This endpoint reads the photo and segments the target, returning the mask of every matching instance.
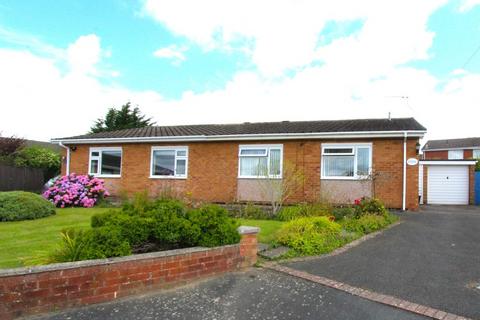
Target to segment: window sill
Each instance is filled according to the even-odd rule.
[[[362,181],[371,180],[370,178],[366,177],[321,177],[321,180],[338,180],[355,181]]]
[[[153,179],[163,179],[170,180],[168,179],[177,180],[185,180],[187,179],[186,175],[185,177],[173,176],[151,176],[148,178]]]
[[[245,179],[262,180],[282,180],[282,177],[263,177],[247,176],[238,176],[237,179]]]
[[[96,178],[121,178],[121,175],[92,175]]]

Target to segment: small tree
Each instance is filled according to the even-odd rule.
[[[129,101],[118,110],[114,108],[110,108],[107,113],[104,119],[98,119],[95,123],[91,128],[91,133],[95,133],[109,131],[124,129],[135,128],[140,128],[150,126],[155,124],[151,118],[146,118],[145,115],[142,115],[138,107],[131,109],[131,104]]]
[[[0,162],[8,164],[13,164],[14,158],[16,153],[23,148],[25,144],[25,140],[21,138],[18,138],[14,136],[8,137],[2,137],[0,134]]]
[[[272,215],[276,215],[286,200],[298,191],[303,185],[305,178],[303,171],[299,169],[288,162],[284,164],[282,178],[268,177],[268,169],[259,167],[259,176],[263,176],[267,178],[257,180],[262,198],[270,203],[272,210]]]
[[[39,168],[44,170],[44,176],[46,180],[50,179],[56,175],[60,172],[61,160],[60,154],[47,148],[36,146],[32,146],[23,148],[17,152],[13,163],[17,166]]]

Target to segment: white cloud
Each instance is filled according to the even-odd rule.
[[[480,75],[453,70],[450,79],[438,79],[428,72],[405,66],[408,62],[418,59],[429,59],[429,51],[435,35],[427,29],[428,18],[444,1],[408,1],[404,2],[368,1],[337,1],[328,3],[317,1],[284,1],[236,2],[213,0],[187,2],[181,0],[172,2],[146,1],[146,10],[176,34],[184,36],[207,49],[230,49],[247,40],[244,48],[260,71],[239,72],[221,89],[197,93],[186,91],[180,99],[165,100],[160,93],[152,91],[138,92],[114,85],[106,85],[99,81],[100,76],[112,77],[114,73],[101,72],[102,60],[108,58],[95,35],[80,37],[66,49],[60,49],[60,57],[45,57],[29,50],[24,51],[0,49],[0,87],[2,91],[2,114],[0,126],[5,133],[22,135],[31,138],[47,138],[72,135],[86,132],[95,119],[103,115],[108,107],[120,105],[129,100],[138,105],[144,113],[155,118],[159,125],[264,121],[386,117],[390,111],[394,117],[414,116],[429,129],[429,138],[442,138],[478,135],[476,113],[480,99]],[[343,21],[362,18],[363,27],[354,34],[317,47],[317,36],[326,21]],[[158,54],[162,57],[182,61],[183,53],[181,47],[169,46]],[[67,58],[70,68],[66,71],[58,67],[58,61]],[[284,70],[299,68],[290,77],[282,75]],[[322,63],[310,65],[317,60]]]
[[[130,100],[141,102],[148,101],[141,109],[153,115],[156,111],[149,107],[160,105],[163,98],[157,93],[151,92],[133,92],[127,89],[113,85],[104,85],[99,79],[108,76],[116,76],[107,74],[98,66],[101,62],[102,54],[99,38],[95,35],[81,36],[66,49],[56,48],[63,53],[59,56],[67,58],[44,57],[26,50],[0,49],[0,86],[2,90],[2,100],[0,122],[0,127],[3,135],[17,135],[32,139],[38,139],[47,140],[54,137],[86,133],[96,118],[103,116],[109,107],[118,106]],[[60,67],[66,60],[69,67],[65,69]]]
[[[187,49],[186,47],[179,47],[175,45],[170,45],[170,46],[162,48],[159,49],[154,52],[154,56],[160,58],[169,59],[173,60],[173,63],[178,65],[179,64],[185,60],[186,60],[184,53]]]
[[[459,11],[462,12],[466,12],[474,8],[475,6],[480,5],[480,0],[463,0],[460,5],[459,7]]]
[[[349,56],[353,56],[355,61],[365,58],[367,64],[381,59],[388,65],[376,64],[383,68],[412,60],[425,58],[433,35],[425,29],[428,18],[432,12],[445,3],[445,0],[409,1],[381,1],[375,0],[359,1],[351,0],[325,1],[307,0],[303,1],[281,0],[268,0],[260,1],[250,0],[240,1],[208,0],[204,1],[186,0],[171,1],[165,0],[146,0],[145,11],[177,35],[184,36],[207,49],[226,48],[244,41],[247,49],[253,46],[251,53],[252,60],[264,75],[278,75],[288,69],[306,66],[317,59],[325,59],[324,47],[317,47],[319,36],[326,22],[358,20],[366,21],[361,34],[349,42],[355,42],[355,50],[349,51]],[[345,62],[343,58],[336,61]]]

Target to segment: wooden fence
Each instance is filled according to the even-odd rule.
[[[8,191],[19,190],[35,192],[41,192],[44,184],[44,174],[42,169],[23,167],[19,167],[11,166],[0,164],[0,191]]]

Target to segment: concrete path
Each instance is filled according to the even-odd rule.
[[[252,269],[243,273],[231,273],[183,288],[97,305],[82,308],[63,313],[53,314],[40,318],[49,320],[60,319],[92,320],[103,319],[214,319],[220,320],[227,319],[330,319],[355,320],[370,319],[403,319],[427,319],[411,313],[373,302],[308,281],[264,269]]]
[[[405,214],[403,223],[339,255],[300,262],[288,263],[284,265],[292,268],[346,283],[350,285],[389,295],[467,317],[480,319],[480,280],[480,207],[460,207],[430,206],[417,213]]]

